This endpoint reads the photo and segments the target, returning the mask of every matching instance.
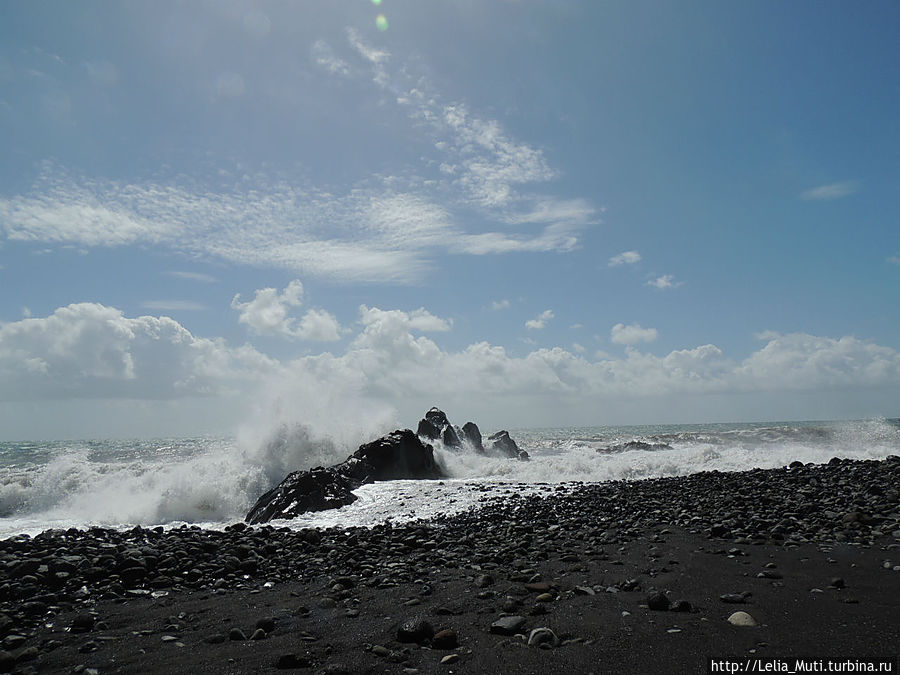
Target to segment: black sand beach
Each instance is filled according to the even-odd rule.
[[[0,541],[0,672],[169,673],[255,673],[289,669],[303,673],[606,673],[705,673],[709,657],[852,659],[897,656],[900,639],[900,457],[880,461],[834,460],[827,465],[596,484],[545,485],[540,495],[518,496],[514,487],[487,493],[481,509],[437,520],[368,529],[297,531],[237,524],[224,532],[187,529],[55,531]],[[728,618],[744,611],[755,625],[733,625]]]

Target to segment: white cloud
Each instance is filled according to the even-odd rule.
[[[646,285],[652,287],[662,290],[671,289],[681,286],[683,282],[676,282],[674,276],[667,274],[652,280],[648,281]]]
[[[296,331],[296,335],[302,339],[314,341],[335,341],[340,339],[341,333],[341,328],[339,323],[335,317],[327,311],[319,309],[309,309],[300,320],[299,324]]]
[[[610,258],[608,264],[611,267],[620,266],[624,264],[634,264],[638,262],[642,259],[641,255],[636,251],[626,251]]]
[[[536,318],[526,321],[525,326],[527,330],[540,330],[544,328],[549,320],[555,317],[553,311],[548,309],[543,312]]]
[[[145,316],[129,319],[120,310],[93,303],[82,303],[60,308],[46,318],[30,318],[0,325],[0,401],[69,398],[112,398],[161,399],[224,394],[273,374],[279,367],[277,363],[248,346],[229,348],[223,341],[195,337],[177,322],[169,318]]]
[[[891,264],[900,265],[900,256],[889,256],[886,261]]]
[[[184,271],[167,271],[163,274],[181,279],[205,283],[215,283],[219,280],[212,276],[204,273]]]
[[[579,354],[583,354],[586,352],[586,348],[582,345],[580,343],[574,342],[572,344],[572,348],[575,353]]]
[[[892,391],[900,387],[900,352],[852,337],[829,338],[805,334],[771,335],[762,347],[742,360],[727,357],[717,346],[709,344],[656,356],[630,346],[622,358],[599,352],[590,360],[577,348],[536,349],[522,356],[511,355],[504,347],[480,341],[458,351],[445,350],[421,332],[447,329],[451,323],[423,309],[411,312],[360,306],[360,330],[342,353],[324,352],[279,363],[248,346],[231,348],[223,340],[198,338],[172,319],[146,316],[129,319],[115,308],[86,303],[60,308],[48,317],[26,319],[0,325],[0,401],[118,398],[166,401],[199,396],[224,396],[240,390],[249,402],[261,391],[277,390],[281,382],[308,392],[347,392],[421,414],[422,401],[437,402],[449,411],[460,406],[489,418],[488,410],[517,411],[519,424],[547,420],[575,409],[589,412],[617,401],[641,399],[669,405],[674,395],[681,402],[688,396],[758,394],[758,400],[771,401],[774,393],[842,391]]]
[[[491,307],[494,311],[498,311],[507,309],[512,305],[508,299],[503,299],[498,301],[496,300],[492,302]]]
[[[330,46],[324,40],[318,40],[312,45],[311,52],[313,60],[316,64],[332,74],[347,76],[350,72],[349,64],[336,56]]]
[[[656,328],[643,328],[638,323],[626,325],[619,323],[612,327],[610,335],[611,341],[616,344],[631,345],[643,342],[654,342],[658,337],[658,333]]]
[[[240,294],[235,295],[231,304],[232,308],[239,311],[239,322],[247,324],[254,332],[260,335],[279,335],[292,336],[296,335],[296,319],[288,316],[291,309],[302,305],[303,287],[300,281],[296,280],[289,283],[282,293],[273,288],[267,288],[256,290],[253,299],[247,302],[240,302]]]
[[[259,335],[279,336],[314,341],[334,341],[340,339],[341,327],[334,315],[322,309],[309,309],[299,320],[291,315],[292,310],[302,306],[304,293],[302,283],[298,280],[294,280],[280,293],[274,288],[257,289],[252,300],[245,302],[240,302],[240,295],[235,295],[231,304],[232,308],[239,311],[239,322],[247,324],[253,332]]]
[[[800,196],[802,200],[825,201],[839,199],[853,194],[858,191],[858,183],[855,181],[845,181],[818,186],[804,191]]]
[[[144,302],[141,305],[146,309],[160,311],[197,311],[207,309],[205,305],[196,302],[180,300],[153,300]]]

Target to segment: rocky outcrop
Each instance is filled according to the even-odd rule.
[[[520,449],[517,445],[514,439],[511,438],[507,430],[502,430],[493,434],[488,437],[489,445],[488,447],[489,451],[522,460],[528,460],[529,456],[527,452]]]
[[[662,442],[656,443],[650,443],[638,440],[634,440],[624,443],[617,444],[597,449],[598,453],[614,453],[632,450],[648,451],[665,450],[671,450],[672,446],[667,443]]]
[[[485,454],[485,449],[483,445],[483,440],[482,435],[476,423],[469,421],[462,428],[463,439],[471,445],[478,454]]]
[[[328,510],[353,503],[357,499],[352,491],[364,484],[380,480],[441,478],[445,475],[434,459],[432,446],[423,443],[415,433],[408,429],[395,431],[375,441],[363,445],[342,463],[326,468],[318,467],[305,471],[292,472],[279,485],[262,495],[244,518],[250,524],[264,523],[277,518],[293,518],[305,512]]]

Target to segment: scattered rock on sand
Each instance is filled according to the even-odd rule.
[[[749,614],[743,611],[739,611],[730,615],[727,620],[731,625],[742,627],[752,627],[757,625],[756,620]]]

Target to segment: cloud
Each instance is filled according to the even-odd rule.
[[[336,56],[330,46],[323,40],[318,40],[312,46],[311,51],[312,59],[316,64],[332,74],[345,76],[350,74],[350,69],[349,64]]]
[[[497,311],[508,309],[511,305],[510,301],[507,299],[498,300],[492,301],[491,306],[492,310]]]
[[[631,345],[643,342],[654,342],[658,337],[658,333],[656,328],[643,328],[638,323],[626,325],[619,323],[612,327],[610,335],[611,341],[616,344]]]
[[[302,339],[313,341],[335,341],[340,339],[341,335],[341,327],[336,318],[327,311],[319,309],[310,309],[303,316],[300,321],[295,334]]]
[[[646,285],[661,290],[672,289],[681,286],[683,282],[676,282],[673,275],[664,275],[655,279],[648,281]]]
[[[95,303],[80,303],[66,306],[43,318],[30,318],[0,325],[0,401],[75,398],[110,398],[165,399],[193,396],[224,395],[275,373],[280,365],[251,347],[229,348],[221,339],[197,338],[171,318],[146,316],[128,319],[120,310]]]
[[[302,305],[303,287],[299,280],[291,281],[281,294],[275,288],[267,288],[256,290],[253,299],[247,302],[239,302],[240,294],[235,295],[231,303],[232,308],[239,311],[239,322],[246,324],[258,335],[277,335],[296,336],[296,319],[288,316],[291,309]]]
[[[143,302],[142,305],[145,309],[160,311],[198,311],[208,309],[205,305],[196,302],[180,300],[153,300]]]
[[[886,259],[886,261],[890,264],[900,265],[900,256],[891,256]]]
[[[330,313],[321,309],[310,309],[299,319],[290,315],[293,309],[299,308],[303,302],[303,284],[298,280],[294,280],[281,292],[273,288],[256,289],[252,300],[241,303],[239,294],[235,295],[231,304],[232,308],[239,311],[239,322],[248,325],[255,334],[267,336],[277,336],[314,341],[335,341],[340,339],[342,329],[336,318]]]
[[[858,191],[859,186],[857,181],[846,181],[822,185],[807,190],[801,193],[800,198],[804,200],[821,201],[825,201],[839,199],[853,194]]]
[[[638,262],[642,259],[641,255],[636,251],[625,251],[609,259],[608,266],[613,267],[620,266],[626,264],[634,264]]]
[[[207,283],[215,283],[219,280],[210,275],[204,273],[184,271],[167,271],[163,273],[169,276],[186,280]]]
[[[537,318],[526,321],[525,326],[527,330],[540,330],[544,328],[549,320],[555,317],[553,311],[548,309],[542,312]]]
[[[574,409],[597,411],[596,406],[626,399],[666,400],[664,396],[758,394],[770,401],[773,393],[847,391],[900,386],[900,352],[850,336],[834,338],[804,334],[770,335],[761,348],[742,359],[731,358],[710,343],[657,356],[630,347],[622,358],[599,352],[590,360],[578,349],[536,349],[518,357],[501,346],[479,341],[459,350],[446,350],[423,332],[446,331],[451,323],[422,308],[413,312],[360,306],[359,330],[341,353],[324,352],[278,362],[247,345],[234,349],[221,340],[196,337],[173,319],[144,316],[127,319],[120,310],[91,302],[59,308],[48,317],[24,319],[0,325],[0,401],[117,398],[169,401],[201,396],[227,396],[241,391],[248,401],[283,384],[290,390],[338,393],[338,402],[347,393],[421,413],[422,401],[438,401],[447,409],[457,406],[477,411],[505,405],[518,412],[521,422]]]

